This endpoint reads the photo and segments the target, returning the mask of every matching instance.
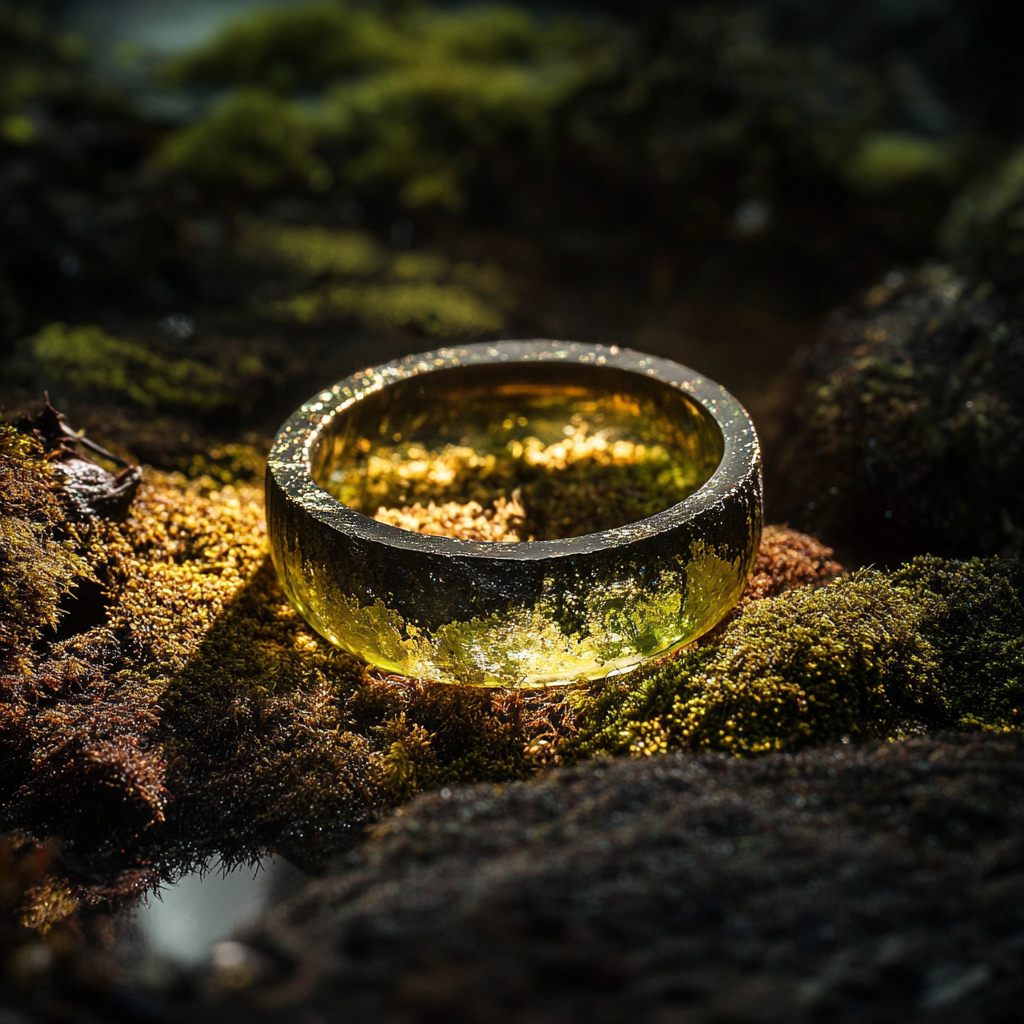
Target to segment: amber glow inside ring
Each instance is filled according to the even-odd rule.
[[[686,645],[714,626],[739,599],[756,558],[762,523],[761,455],[755,428],[745,410],[724,388],[682,364],[617,347],[542,340],[508,341],[444,348],[362,371],[318,393],[292,415],[278,434],[268,460],[267,517],[272,557],[285,594],[310,625],[331,642],[387,672],[457,684],[536,687],[615,675]],[[505,543],[426,535],[378,521],[335,498],[330,481],[345,478],[377,444],[414,443],[413,452],[504,443],[503,429],[542,447],[571,429],[565,423],[584,423],[635,451],[670,453],[675,475],[691,481],[690,492],[666,491],[663,508],[643,518],[579,536]]]

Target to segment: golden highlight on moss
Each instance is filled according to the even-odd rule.
[[[578,695],[577,735],[563,749],[567,757],[603,753],[648,754],[671,749],[713,749],[745,754],[794,749],[850,738],[896,738],[946,728],[1011,729],[1024,725],[1023,565],[1016,560],[956,562],[922,556],[893,574],[862,572],[817,590],[800,590],[751,604],[712,645],[684,652],[663,668],[608,686],[602,693]]]

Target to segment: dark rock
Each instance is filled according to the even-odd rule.
[[[225,971],[210,980],[224,999],[208,1012],[218,1021],[288,1020],[518,1022],[686,1021],[1013,1021],[1024,996],[1024,735],[1002,735],[978,734],[862,747],[843,746],[750,761],[717,756],[666,756],[616,762],[598,761],[530,783],[453,789],[424,796],[377,829],[373,839],[338,869],[242,935],[247,963],[260,965],[244,978]]]
[[[896,270],[868,292],[861,306],[833,315],[820,341],[805,359],[806,384],[793,414],[783,464],[765,501],[770,513],[833,543],[845,562],[898,560],[923,551],[955,557],[985,554],[1015,555],[1024,550],[1024,314],[1020,298],[964,276],[946,266],[932,265],[907,275]]]
[[[22,416],[17,424],[18,430],[32,436],[41,443],[52,468],[53,476],[73,499],[80,510],[87,515],[117,520],[126,515],[142,480],[142,470],[136,465],[130,465],[118,456],[73,430],[67,423],[66,418],[47,401],[38,417]],[[79,454],[79,445],[122,468],[115,474]]]

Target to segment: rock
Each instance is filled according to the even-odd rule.
[[[141,469],[71,429],[64,416],[47,401],[38,417],[22,416],[18,422],[18,430],[33,437],[42,444],[54,482],[59,483],[84,515],[120,519],[126,515],[142,479]],[[80,446],[123,468],[116,475],[81,455]]]
[[[930,265],[909,273],[894,271],[868,293],[860,306],[833,315],[821,339],[804,360],[805,386],[793,412],[782,462],[766,500],[770,513],[833,543],[845,561],[898,561],[924,551],[952,557],[992,554],[1015,556],[1024,549],[1024,367],[1024,307],[1018,297],[941,265]]]
[[[821,749],[748,761],[719,756],[677,755],[613,762],[599,760],[525,784],[445,789],[422,797],[375,830],[371,840],[331,873],[238,937],[250,963],[260,965],[239,992],[237,975],[212,972],[208,982],[221,998],[204,1011],[214,1021],[347,1020],[350,1024],[438,1020],[469,1022],[617,1022],[622,1020],[767,1022],[865,1020],[882,1022],[1012,1020],[1024,995],[1024,951],[1019,910],[1024,893],[1024,736],[1015,732]],[[173,1019],[196,1021],[192,1007]]]

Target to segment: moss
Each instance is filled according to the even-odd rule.
[[[257,307],[283,322],[311,326],[357,320],[372,328],[385,331],[410,331],[442,338],[493,333],[501,328],[505,318],[487,292],[495,287],[493,272],[488,280],[486,268],[461,263],[456,267],[437,253],[417,251],[392,255],[366,231],[343,230],[252,221],[244,227],[239,251],[244,258],[278,274],[282,298],[268,299],[265,293],[255,300]]]
[[[263,439],[258,442],[240,443],[236,442],[216,444],[205,449],[179,458],[177,468],[190,480],[196,481],[202,493],[208,493],[219,490],[223,486],[241,482],[248,483],[262,479],[271,439]]]
[[[467,264],[452,265],[441,254],[415,250],[392,255],[367,232],[251,221],[244,225],[239,247],[240,256],[277,276],[277,289],[284,297],[270,300],[265,292],[255,299],[256,307],[282,322],[310,326],[355,320],[380,331],[411,331],[441,338],[496,332],[505,320],[490,293],[502,286],[486,268]]]
[[[603,753],[646,755],[672,749],[719,750],[742,754],[795,749],[844,739],[897,738],[921,732],[970,726],[1001,730],[1024,725],[1024,569],[1016,560],[960,563],[922,557],[892,575],[864,571],[818,590],[798,590],[753,604],[727,628],[715,644],[684,652],[660,670],[641,672],[598,693],[576,695],[578,735],[562,747],[564,756],[574,758]]]
[[[385,268],[387,261],[386,251],[369,232],[350,230],[334,230],[322,227],[290,226],[254,221],[243,226],[239,247],[241,257],[280,266],[301,276],[314,278],[324,275],[371,276]]]
[[[156,155],[157,164],[172,173],[185,174],[214,182],[238,184],[255,191],[301,185],[317,190],[329,189],[334,175],[315,151],[319,135],[317,120],[302,108],[265,90],[250,89],[229,95],[205,118],[170,136]]]
[[[19,146],[29,142],[35,134],[35,121],[26,114],[30,105],[44,99],[65,95],[78,86],[81,61],[85,53],[82,38],[72,34],[56,35],[50,31],[39,11],[31,9],[16,10],[10,5],[5,4],[0,7],[0,116],[9,115],[3,122],[3,135],[7,141]]]
[[[422,64],[399,68],[355,83],[338,85],[327,101],[327,115],[335,120],[337,141],[354,154],[341,166],[344,177],[355,186],[395,186],[400,201],[409,208],[436,206],[458,213],[466,203],[462,182],[474,168],[480,156],[521,136],[521,143],[540,143],[550,129],[555,112],[580,90],[591,72],[587,67],[561,62],[537,67],[453,62],[436,58],[427,50]]]
[[[946,721],[959,727],[1020,728],[1024,723],[1024,564],[1015,560],[976,560],[960,563],[922,556],[893,574],[894,585],[920,601],[924,610],[919,627],[943,665],[938,684]]]
[[[544,27],[525,11],[509,7],[446,13],[425,9],[390,18],[377,11],[320,5],[289,12],[269,12],[229,27],[206,48],[172,63],[168,71],[172,81],[229,83],[241,87],[207,118],[173,136],[162,150],[161,163],[170,171],[262,189],[303,180],[315,189],[329,188],[335,174],[355,185],[391,189],[408,208],[437,207],[457,212],[465,203],[464,180],[479,162],[475,151],[491,149],[511,132],[536,139],[548,129],[553,113],[602,70],[584,31]],[[330,86],[316,104],[289,100],[279,93]]]
[[[26,146],[35,141],[37,133],[35,122],[30,118],[24,115],[10,115],[0,120],[0,138],[9,143],[16,146]]]
[[[274,87],[283,90],[320,85],[352,72],[390,63],[399,57],[403,41],[400,29],[373,10],[321,3],[286,12],[265,11],[228,26],[202,49],[171,61],[164,73],[173,84],[229,84]]]
[[[356,319],[387,329],[411,329],[442,338],[470,334],[486,334],[498,331],[503,321],[500,312],[460,285],[441,285],[430,283],[407,284],[338,285],[298,295],[275,304],[272,308],[274,315],[281,319],[306,325],[327,323],[338,320]]]
[[[229,404],[224,374],[206,365],[189,359],[168,359],[136,343],[116,338],[92,325],[71,327],[62,323],[54,323],[43,329],[30,342],[30,355],[35,368],[43,378],[81,393],[107,396],[130,401],[148,410],[164,407],[182,407],[201,412]]]
[[[73,523],[73,507],[61,490],[60,481],[37,442],[8,426],[0,425],[0,560],[0,673],[13,675],[28,672],[33,661],[32,648],[46,630],[55,630],[59,621],[61,600],[82,580],[92,576],[87,560],[76,550],[77,533]]]
[[[960,194],[954,201],[940,231],[940,244],[948,257],[966,271],[988,275],[1003,287],[1018,288],[1024,281],[1024,149],[1017,149]]]
[[[857,187],[869,191],[883,191],[922,181],[951,181],[957,178],[957,164],[947,145],[924,137],[898,132],[871,132],[861,139],[856,150],[847,161],[844,168],[845,177]]]

